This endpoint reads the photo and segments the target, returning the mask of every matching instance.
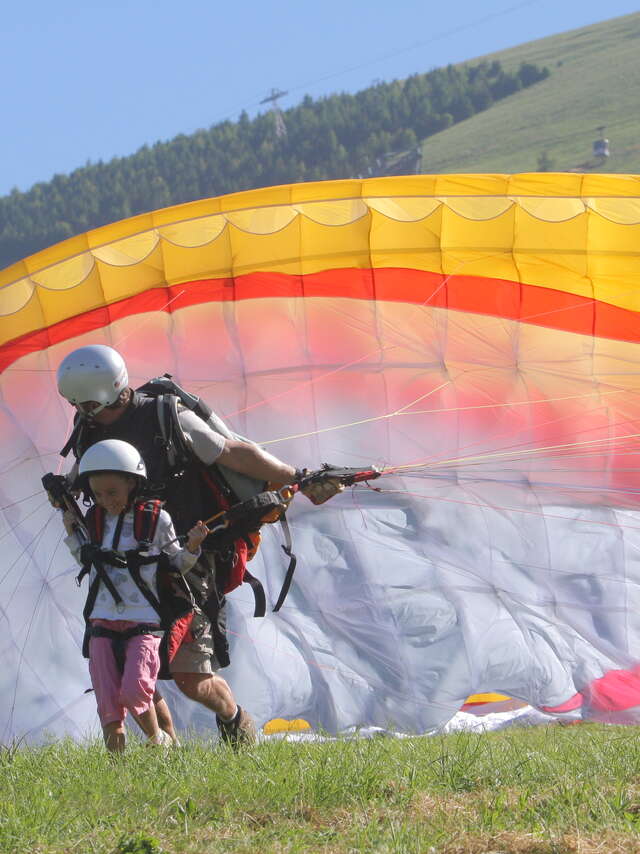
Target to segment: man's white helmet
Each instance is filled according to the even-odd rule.
[[[111,347],[103,345],[91,345],[76,349],[67,355],[59,366],[57,374],[58,390],[72,405],[79,405],[89,401],[94,401],[101,405],[91,413],[96,414],[105,407],[116,402],[121,392],[128,387],[128,375],[125,363],[121,355]]]
[[[146,467],[137,449],[129,443],[116,439],[108,439],[96,443],[88,448],[80,459],[79,466],[79,476],[85,476],[99,472],[116,472],[146,478]]]

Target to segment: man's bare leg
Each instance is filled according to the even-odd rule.
[[[216,714],[216,720],[221,740],[237,750],[241,746],[249,746],[255,744],[256,738],[255,724],[251,716],[238,706],[228,685],[224,679],[214,674],[190,673],[173,673],[174,680],[180,691],[189,698],[201,704]]]
[[[230,688],[224,679],[214,674],[196,673],[173,673],[175,683],[181,692],[190,699],[203,705],[225,721],[231,720],[236,712],[237,706]]]

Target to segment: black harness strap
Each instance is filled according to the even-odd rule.
[[[162,502],[156,499],[137,504],[134,509],[134,536],[139,545],[139,549],[126,551],[126,560],[129,571],[134,582],[147,601],[156,612],[161,616],[161,605],[149,586],[140,574],[140,567],[156,562],[160,569],[160,562],[169,560],[164,554],[157,555],[143,556],[140,552],[150,548],[154,539],[162,506]]]
[[[84,574],[89,571],[92,564],[96,571],[96,576],[90,586],[85,607],[85,616],[87,621],[95,604],[99,590],[100,584],[103,583],[116,603],[116,609],[121,612],[124,608],[122,598],[105,569],[104,565],[101,560],[93,557],[88,565],[84,566],[76,581],[80,583]]]
[[[264,617],[266,613],[266,598],[263,586],[259,579],[254,576],[247,568],[245,568],[243,580],[251,586],[253,592],[255,605],[254,610],[254,617]]]
[[[92,543],[83,545],[81,553],[83,566],[75,581],[80,584],[85,575],[95,568],[96,576],[90,586],[84,611],[85,619],[89,621],[101,584],[105,586],[114,600],[118,611],[122,610],[123,600],[105,568],[106,565],[128,569],[135,584],[156,613],[160,614],[160,602],[140,574],[140,566],[159,562],[163,555],[142,556],[138,550],[127,551],[124,556],[117,552],[121,536],[126,509],[119,515],[112,540],[111,550],[101,549],[104,527],[104,511],[95,504],[86,516]],[[148,547],[154,539],[162,502],[155,500],[134,506],[134,534],[144,547]]]
[[[124,518],[126,514],[126,510],[119,514],[114,533],[112,540],[111,549],[115,552],[117,552],[120,541],[123,526]],[[100,543],[96,543],[96,545],[101,545],[101,541]]]
[[[76,580],[80,584],[85,574],[90,571],[92,564],[95,569],[96,576],[90,587],[85,607],[87,611],[86,618],[88,619],[94,606],[101,582],[105,586],[114,600],[118,611],[123,610],[123,600],[105,568],[105,564],[119,566],[123,569],[126,565],[120,556],[115,553],[119,544],[125,512],[120,514],[116,525],[112,542],[112,549],[111,553],[100,550],[99,545],[102,540],[102,534],[104,526],[104,511],[100,508],[101,512],[93,512],[89,522],[92,539],[100,540],[88,548],[84,547],[83,568]]]
[[[140,566],[161,562],[162,555],[150,555],[146,557],[141,556],[138,552],[133,550],[126,553],[127,564],[131,577],[138,588],[147,601],[160,617],[161,613],[161,607],[160,603],[144,579],[140,575]]]
[[[136,505],[134,515],[134,536],[140,547],[143,550],[150,548],[153,542],[162,506],[162,502],[158,500],[150,500]]]
[[[63,448],[61,449],[60,454],[63,458],[67,457],[71,450],[75,448],[83,428],[83,422],[81,418],[78,418],[69,437]]]
[[[169,559],[162,555],[142,555],[139,550],[129,550],[124,555],[118,552],[126,510],[119,515],[114,532],[110,551],[101,548],[104,532],[104,509],[94,504],[87,513],[86,520],[92,542],[83,546],[81,552],[83,567],[76,580],[79,585],[83,578],[94,567],[96,574],[89,588],[83,613],[87,627],[83,644],[83,653],[87,658],[90,637],[109,637],[112,641],[117,662],[124,661],[126,641],[135,634],[148,634],[150,627],[145,623],[126,632],[113,632],[102,627],[90,625],[90,618],[102,583],[115,601],[118,612],[124,610],[123,601],[107,571],[106,565],[129,570],[135,585],[161,619],[161,604],[140,574],[140,567]],[[154,538],[162,502],[154,500],[136,504],[134,508],[134,534],[144,547],[148,547]],[[157,631],[156,627],[151,627],[151,634]]]
[[[289,563],[278,599],[273,609],[273,612],[278,612],[282,606],[289,591],[297,563],[297,558],[292,549],[292,539],[289,525],[285,515],[283,515],[280,521],[285,539],[285,544],[281,546],[285,554],[290,558]]]

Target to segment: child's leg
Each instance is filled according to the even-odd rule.
[[[168,704],[156,686],[153,699],[153,704],[155,708],[158,724],[158,728],[166,733],[169,737],[174,745],[180,745],[174,725],[170,710]],[[141,729],[143,728],[137,716],[133,714],[133,718]]]
[[[103,726],[103,736],[106,747],[111,752],[123,752],[125,748],[125,733],[123,721],[114,721]]]
[[[168,734],[174,744],[178,744],[177,736],[168,704],[156,687],[154,695],[154,704],[158,721],[159,728]]]
[[[160,638],[150,635],[136,635],[129,640],[127,644],[124,670],[121,683],[120,700],[136,717],[145,734],[152,739],[159,739],[159,727],[153,700],[156,682],[160,664],[159,655]]]
[[[153,704],[146,711],[139,714],[137,718],[139,725],[147,736],[149,740],[155,743],[161,744],[163,736],[159,727],[155,707]]]
[[[103,729],[104,740],[108,750],[119,752],[123,751],[125,745],[124,722],[126,711],[119,698],[121,687],[121,675],[118,669],[113,652],[111,641],[107,638],[92,637],[90,641],[89,652],[89,669],[93,688],[95,693],[99,716]]]

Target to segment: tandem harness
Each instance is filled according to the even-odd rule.
[[[143,457],[150,473],[147,495],[165,498],[178,533],[183,534],[195,521],[228,509],[245,498],[250,501],[267,486],[264,482],[247,478],[243,491],[233,487],[217,465],[205,465],[194,455],[190,441],[181,427],[179,415],[183,409],[191,411],[216,431],[226,435],[227,428],[200,399],[182,390],[168,375],[152,380],[133,393],[130,405],[120,421],[107,432],[83,418],[77,417],[72,433],[61,453],[64,457],[72,452],[78,460],[89,446],[102,438],[120,438],[133,444]],[[252,587],[255,601],[254,616],[264,616],[266,612],[266,597],[261,582],[248,571],[246,564],[254,555],[260,539],[256,531],[245,525],[241,532],[236,528],[235,541],[228,538],[210,537],[202,545],[203,554],[210,556],[209,566],[215,563],[218,595],[227,594],[245,581]],[[201,600],[196,584],[195,593],[199,606],[214,622],[216,618],[209,610],[210,600]]]
[[[119,516],[110,549],[102,548],[105,512],[100,506],[93,505],[86,514],[85,521],[90,540],[81,547],[82,568],[76,579],[77,585],[94,567],[96,575],[90,585],[83,613],[86,626],[82,652],[85,658],[89,656],[89,642],[91,637],[105,637],[111,640],[115,659],[122,672],[127,641],[135,635],[148,634],[163,638],[160,649],[161,667],[159,678],[170,678],[169,665],[189,629],[193,616],[193,596],[182,575],[171,567],[167,554],[144,554],[153,543],[162,504],[159,500],[138,501],[133,506],[134,520],[134,535],[139,547],[122,553],[118,549],[126,510]],[[89,622],[101,585],[105,586],[115,602],[117,611],[124,611],[123,600],[106,569],[107,565],[128,571],[137,588],[158,615],[159,625],[140,624],[123,632],[116,632]],[[157,577],[158,598],[140,574],[141,566],[158,564]]]
[[[262,583],[247,569],[247,564],[254,556],[260,544],[260,529],[263,524],[280,522],[285,540],[281,547],[289,560],[281,590],[272,611],[279,611],[290,588],[297,560],[293,550],[291,534],[285,513],[294,494],[308,485],[327,479],[337,479],[346,486],[378,477],[382,473],[373,467],[366,470],[325,464],[317,472],[299,471],[294,484],[270,488],[268,484],[255,481],[248,490],[230,482],[228,473],[215,463],[209,466],[197,462],[190,443],[181,426],[179,416],[181,409],[191,411],[221,435],[233,437],[226,426],[200,398],[187,392],[178,385],[168,373],[149,381],[134,392],[135,406],[144,405],[147,414],[138,425],[138,432],[154,440],[147,449],[133,441],[149,467],[149,459],[160,455],[164,461],[160,482],[151,484],[150,493],[166,495],[169,500],[175,486],[180,483],[185,472],[195,472],[195,478],[190,481],[194,493],[202,487],[217,511],[204,521],[208,525],[214,523],[202,549],[216,554],[220,572],[220,592],[227,594],[246,581],[252,588],[255,601],[254,617],[260,617],[266,614],[266,599]],[[72,449],[78,458],[86,447],[86,422],[79,418],[61,454],[65,457]],[[191,523],[205,515],[195,508],[188,514]],[[184,518],[178,530],[186,530],[188,519]],[[122,435],[123,440],[132,441],[131,435]],[[175,508],[171,508],[172,517],[176,523]],[[205,611],[207,603],[200,603]]]
[[[364,470],[352,467],[334,467],[328,464],[315,471],[299,470],[294,484],[271,489],[265,488],[241,501],[218,466],[202,467],[200,474],[219,507],[219,512],[205,520],[211,531],[210,538],[215,548],[234,548],[233,564],[223,592],[228,593],[244,582],[252,586],[255,602],[254,617],[266,616],[266,599],[262,583],[245,566],[254,556],[260,544],[260,528],[265,524],[280,523],[285,541],[281,548],[289,560],[282,586],[272,612],[278,612],[282,606],[290,588],[297,562],[286,514],[289,504],[296,492],[311,484],[333,478],[348,486],[379,477],[381,472],[374,467]],[[207,423],[220,426],[220,421],[200,398],[185,391],[166,374],[151,380],[137,391],[155,396],[158,422],[170,467],[174,470],[186,465],[192,454],[179,422],[179,405],[191,411]]]

